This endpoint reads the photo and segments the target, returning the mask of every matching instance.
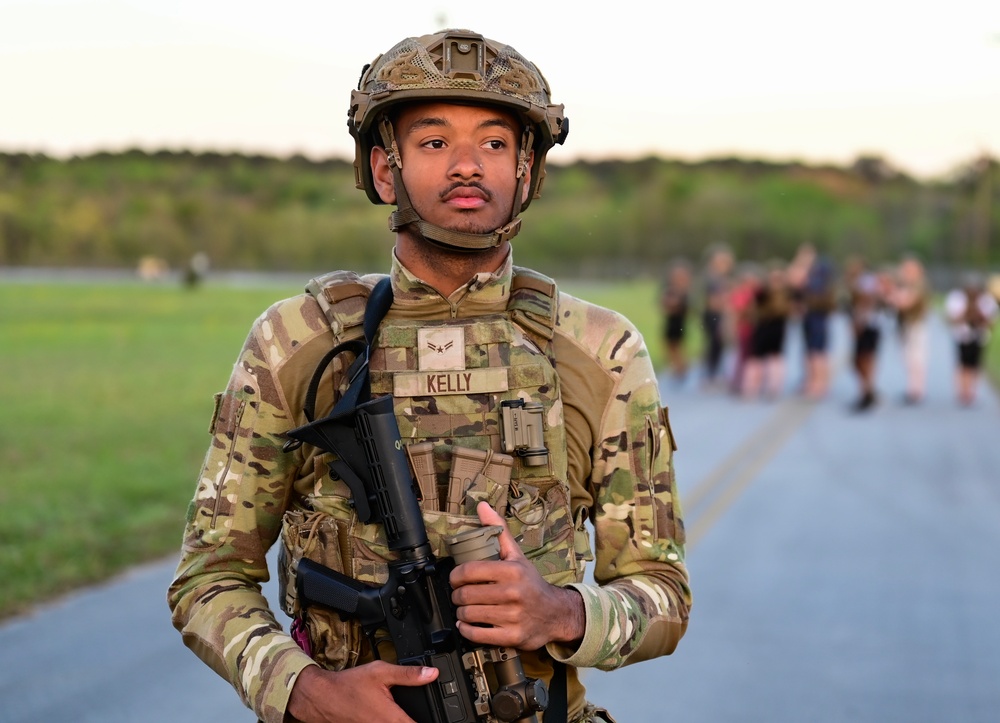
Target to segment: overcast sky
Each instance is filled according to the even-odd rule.
[[[224,0],[0,0],[0,151],[40,151],[60,155],[131,147],[237,151],[348,157],[354,152],[345,125],[348,100],[363,65],[405,36],[426,34],[444,26],[469,28],[515,47],[542,69],[572,122],[568,143],[551,154],[552,161],[655,155],[691,159],[730,154],[771,160],[846,163],[860,154],[880,154],[902,169],[923,177],[942,175],[983,152],[1000,157],[1000,0],[849,0],[819,4],[788,0],[663,0],[648,2],[487,2],[295,0],[268,3]]]

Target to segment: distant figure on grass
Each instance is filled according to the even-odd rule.
[[[784,352],[787,322],[791,311],[791,300],[785,267],[781,262],[775,261],[769,264],[763,284],[757,289],[752,306],[755,319],[752,332],[749,357],[746,363],[743,381],[743,393],[747,398],[761,394],[772,399],[777,397],[781,392],[784,381]]]
[[[727,326],[729,319],[728,294],[734,262],[733,254],[726,246],[718,245],[709,249],[704,276],[704,291],[702,317],[702,324],[704,335],[704,386],[709,387],[717,385],[722,370]]]
[[[853,406],[854,411],[863,412],[874,406],[877,401],[875,382],[876,363],[881,333],[880,319],[882,303],[881,284],[878,274],[867,269],[863,265],[853,270],[849,296],[850,313],[854,339],[853,362],[860,389],[859,397]]]
[[[891,308],[895,311],[898,331],[906,374],[906,387],[902,403],[909,405],[919,404],[925,398],[929,341],[926,321],[930,305],[930,290],[922,263],[914,256],[905,256],[900,264],[887,298]]]
[[[982,357],[993,325],[998,315],[998,302],[986,289],[984,279],[978,274],[967,274],[960,289],[951,290],[945,300],[945,313],[952,330],[953,337],[957,346],[958,364],[956,379],[958,402],[963,406],[971,406],[975,400],[982,364]]]
[[[204,280],[209,270],[210,264],[209,256],[203,252],[197,252],[191,258],[184,271],[182,279],[184,287],[191,289],[197,288]]]
[[[836,293],[834,268],[829,259],[818,253],[812,245],[804,244],[799,250],[789,269],[789,280],[801,322],[805,354],[805,371],[801,391],[807,398],[814,400],[822,399],[828,391],[830,376],[829,345],[829,330],[830,316],[836,308]]]
[[[686,333],[691,300],[692,269],[686,261],[681,260],[674,263],[669,269],[666,281],[661,290],[660,305],[664,321],[663,334],[668,369],[678,382],[685,380],[688,368],[688,360],[686,346]]]

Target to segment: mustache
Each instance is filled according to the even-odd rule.
[[[453,183],[448,187],[439,193],[439,198],[443,199],[444,198],[458,188],[475,188],[483,193],[486,201],[492,201],[493,193],[478,181],[464,182],[458,181]]]

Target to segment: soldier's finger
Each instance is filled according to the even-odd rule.
[[[479,626],[500,627],[515,627],[520,624],[523,614],[519,614],[515,606],[484,604],[474,604],[459,607],[457,615],[459,621]]]
[[[437,668],[426,666],[416,666],[390,665],[385,667],[383,675],[383,682],[389,686],[405,686],[409,687],[425,685],[436,679],[439,673]]]
[[[508,605],[518,599],[512,594],[510,582],[488,574],[504,568],[494,563],[490,564],[471,562],[461,566],[461,570],[455,569],[460,576],[455,575],[451,578],[454,589],[452,593],[452,600],[456,606],[479,605]]]
[[[472,642],[483,645],[507,647],[516,647],[519,638],[516,634],[507,628],[498,626],[490,627],[484,627],[466,622],[458,621],[459,630],[463,637]]]

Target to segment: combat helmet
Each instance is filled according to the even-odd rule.
[[[552,146],[563,143],[569,130],[563,106],[550,103],[550,86],[539,70],[514,49],[468,30],[450,29],[427,35],[405,39],[364,67],[357,89],[352,92],[347,124],[356,144],[354,165],[356,188],[365,190],[372,203],[383,204],[374,184],[370,159],[372,146],[385,147],[395,182],[397,210],[389,216],[389,225],[392,232],[412,223],[424,238],[452,250],[475,251],[493,247],[517,234],[521,223],[518,216],[540,192],[544,175],[545,155]],[[457,232],[425,222],[414,210],[402,182],[400,158],[388,109],[410,101],[450,102],[497,106],[516,112],[524,126],[518,158],[515,200],[521,197],[529,157],[533,149],[528,198],[519,205],[515,202],[510,220],[502,227],[487,235]]]

